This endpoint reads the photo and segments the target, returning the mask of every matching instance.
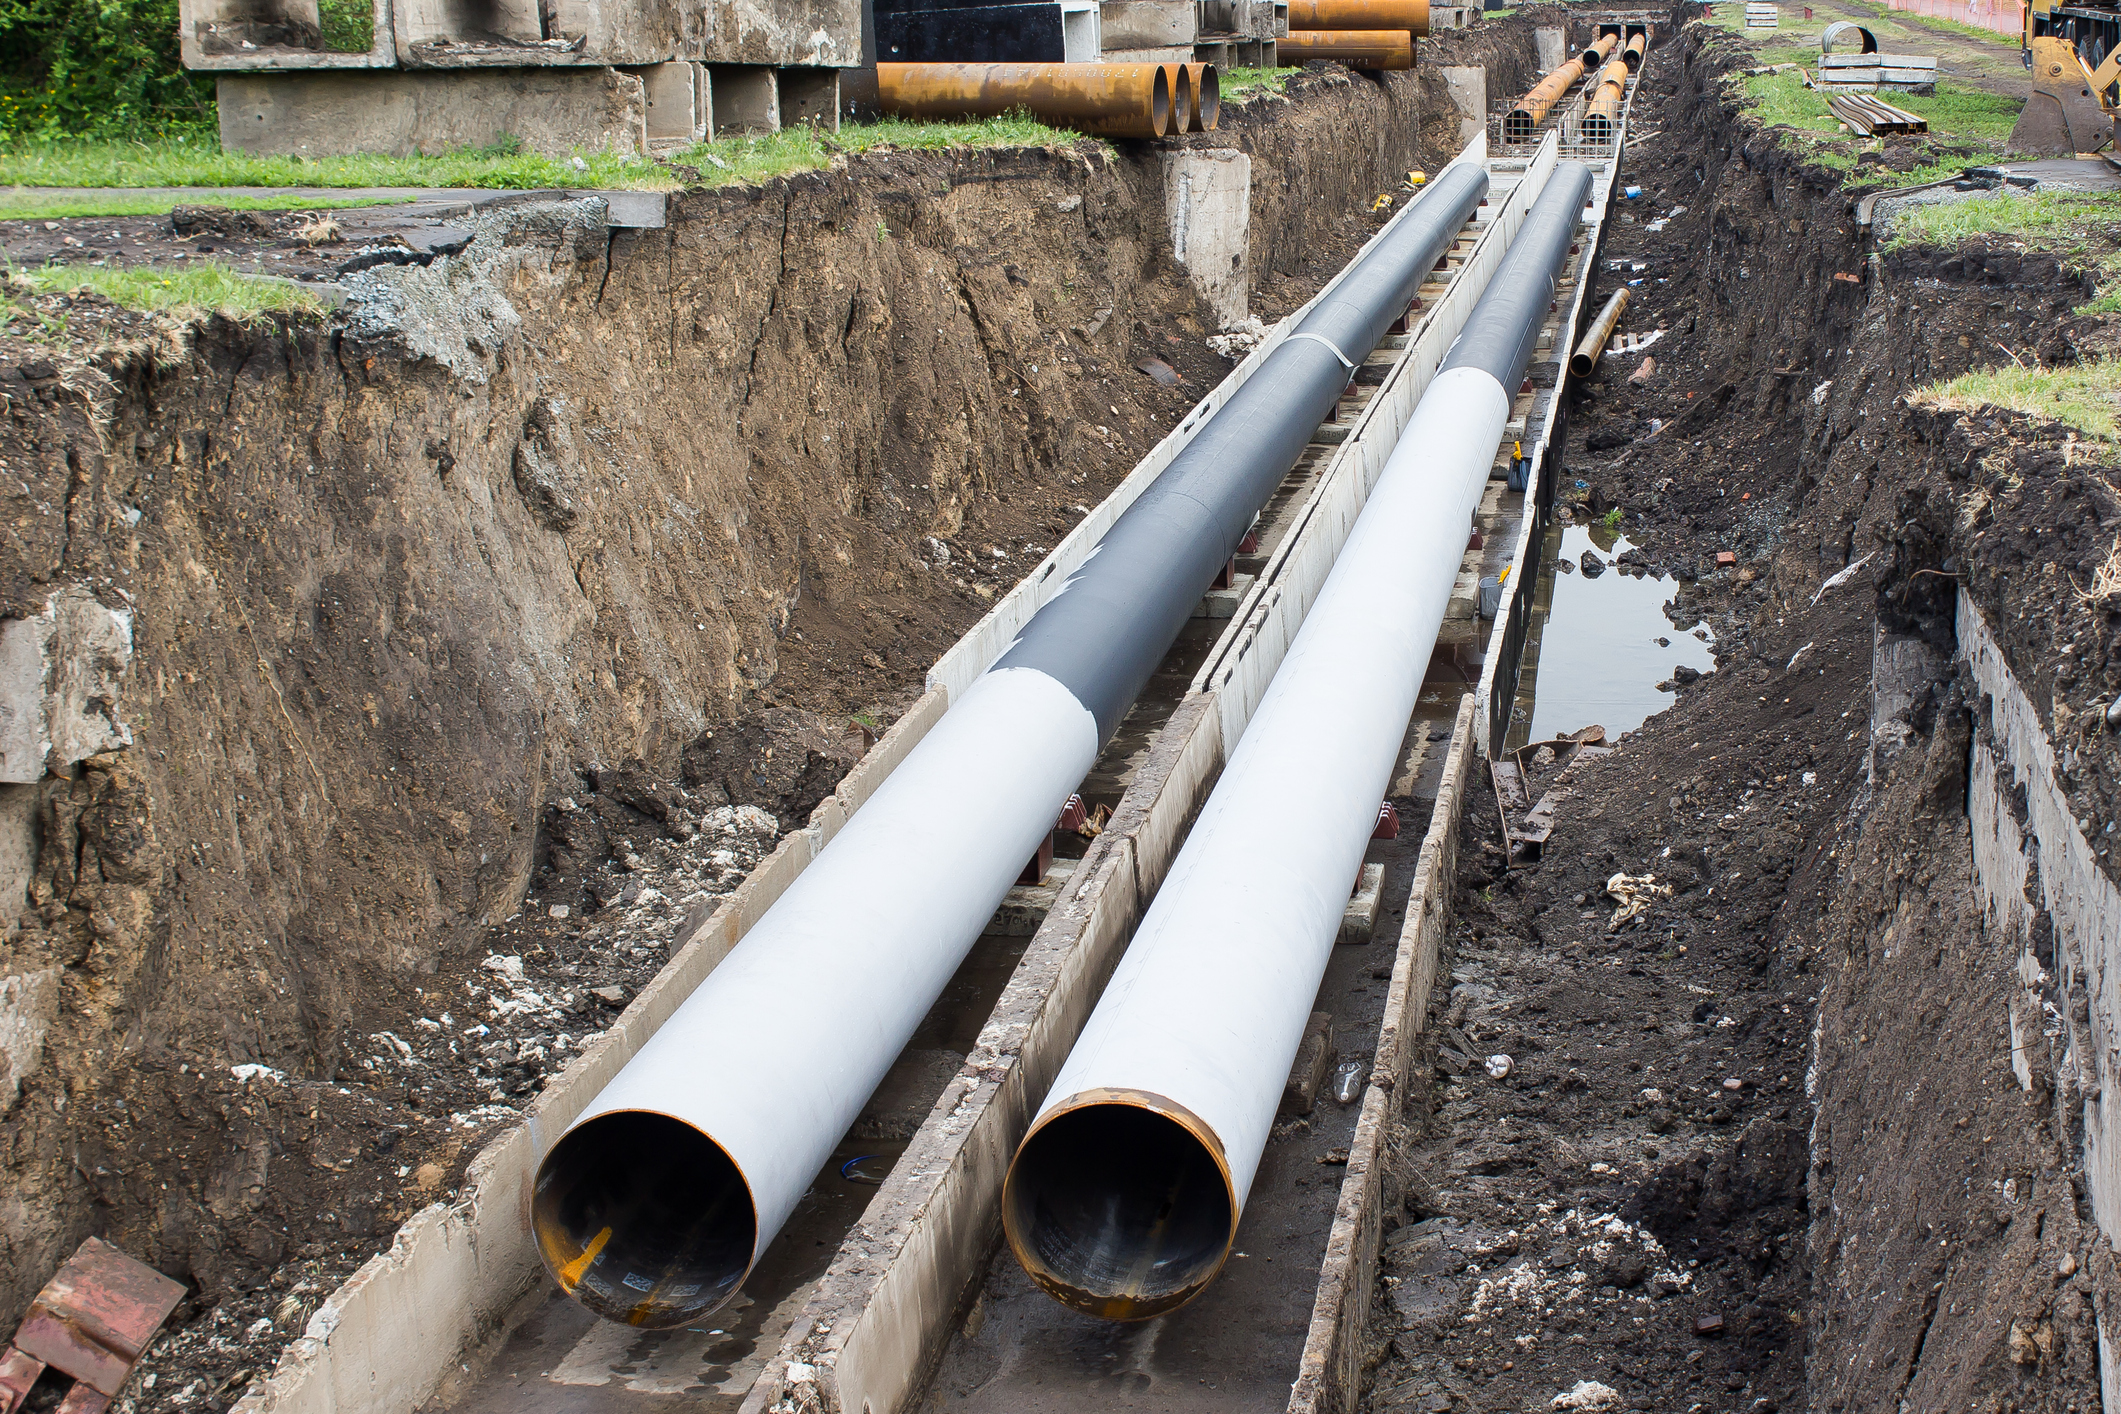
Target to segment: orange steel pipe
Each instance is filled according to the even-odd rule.
[[[1618,45],[1618,33],[1608,33],[1573,59],[1550,72],[1509,111],[1504,120],[1504,141],[1515,143],[1529,142],[1555,103],[1566,94],[1593,64],[1603,63]]]
[[[1190,117],[1186,132],[1215,131],[1219,120],[1219,76],[1215,65],[1204,63],[1192,63],[1184,66],[1189,74],[1191,102]]]
[[[1378,70],[1405,70],[1413,68],[1413,40],[1410,32],[1405,30],[1297,30],[1292,27],[1289,35],[1278,40],[1279,66],[1286,68],[1300,67],[1313,60],[1330,60],[1356,68]]]
[[[1621,55],[1631,70],[1639,68],[1646,52],[1647,32],[1638,32],[1628,40]]]
[[[1167,134],[1175,136],[1186,132],[1192,119],[1193,99],[1187,65],[1181,62],[1167,62],[1158,66],[1164,71],[1172,98],[1171,111]]]
[[[1626,60],[1617,58],[1604,69],[1586,106],[1583,123],[1584,135],[1592,141],[1603,142],[1610,140],[1622,108],[1626,86],[1631,70]]]
[[[876,66],[880,108],[898,115],[924,118],[995,117],[1023,108],[1044,121],[1093,135],[1116,138],[1159,138],[1173,132],[1174,93],[1166,66],[1151,64],[1034,63],[1021,64],[883,63]]]
[[[1430,34],[1429,0],[1290,0],[1288,24],[1291,30],[1405,30],[1416,37]]]

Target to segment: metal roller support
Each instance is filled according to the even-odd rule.
[[[1387,71],[1413,68],[1413,41],[1407,30],[1292,30],[1278,41],[1279,67],[1296,68],[1314,60],[1329,60],[1360,69]]]
[[[1578,55],[1549,73],[1504,116],[1504,141],[1511,143],[1527,143],[1533,140],[1541,123],[1557,102],[1593,67],[1604,63],[1619,44],[1620,36],[1616,33],[1607,33]]]
[[[1582,129],[1585,140],[1597,143],[1609,142],[1618,123],[1625,100],[1627,86],[1632,70],[1623,57],[1610,62],[1600,74],[1585,106]]]
[[[1175,95],[1168,67],[1155,64],[1060,63],[1039,64],[882,63],[877,66],[878,102],[883,111],[916,118],[993,117],[1024,109],[1046,122],[1096,136],[1115,138],[1161,138],[1174,132]]]
[[[1404,30],[1417,37],[1426,37],[1430,32],[1429,0],[1290,0],[1288,21],[1291,31],[1302,30]]]
[[[1348,384],[1352,368],[1380,342],[1486,193],[1487,177],[1476,165],[1450,168],[1370,248],[1112,526],[1092,553],[733,949],[555,1143],[538,1169],[531,1218],[542,1256],[561,1287],[598,1314],[640,1326],[671,1327],[704,1316],[733,1296],[931,1007],[1223,566]]]
[[[1465,527],[1477,506],[1591,187],[1590,169],[1572,161],[1558,165],[1403,434],[1287,655],[1009,1168],[1002,1201],[1005,1238],[1030,1277],[1062,1303],[1104,1319],[1145,1319],[1173,1310],[1203,1291],[1224,1264],[1398,752],[1465,550]]]
[[[1570,375],[1577,379],[1588,378],[1596,368],[1630,299],[1630,290],[1624,286],[1615,291],[1600,310],[1570,357]]]

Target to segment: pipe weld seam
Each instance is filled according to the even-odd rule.
[[[1298,331],[1288,336],[1287,342],[1301,339],[1314,341],[1328,348],[1345,368],[1352,371],[1356,366],[1334,342],[1319,333]]]

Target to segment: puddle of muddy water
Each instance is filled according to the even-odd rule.
[[[1557,524],[1546,535],[1508,742],[1509,746],[1548,739],[1594,724],[1603,725],[1610,736],[1633,730],[1672,702],[1672,692],[1660,688],[1680,664],[1705,673],[1713,670],[1712,635],[1706,624],[1688,632],[1675,628],[1662,612],[1680,588],[1676,579],[1624,572],[1610,561],[1634,546],[1621,534],[1600,525]],[[1579,564],[1587,549],[1609,565],[1601,575],[1585,576]],[[1555,566],[1562,559],[1576,569],[1558,574]]]

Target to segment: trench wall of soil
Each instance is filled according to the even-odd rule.
[[[2121,616],[2079,594],[2121,527],[2110,467],[2074,448],[2071,430],[1994,411],[1941,411],[1909,395],[1964,371],[2016,360],[2054,364],[2106,350],[2106,322],[2074,314],[2092,286],[2060,256],[1999,241],[1942,250],[1866,242],[1840,174],[1804,167],[1718,88],[1734,57],[1699,24],[1687,30],[1687,75],[1703,140],[1693,179],[1706,205],[1697,317],[1714,352],[1676,431],[1712,439],[1718,424],[1757,424],[1753,480],[1727,479],[1721,468],[1620,492],[1675,523],[1681,555],[1727,544],[1764,573],[1718,653],[1764,666],[1714,690],[1777,701],[1799,670],[1779,629],[1807,621],[1829,576],[1848,569],[1876,597],[1869,715],[1807,725],[1817,745],[1869,734],[1864,782],[1836,825],[1807,842],[1748,839],[1738,869],[1790,887],[1824,875],[1810,897],[1787,897],[1766,934],[1774,969],[1807,978],[1818,1005],[1807,1088],[1812,1102],[1807,1378],[1812,1409],[2088,1406],[2100,1396],[2097,1313],[2120,1291],[2095,1215],[2084,1131],[2098,1122],[2096,1066],[2112,1032],[2066,984],[2072,972],[2038,893],[2037,860],[2017,918],[1995,906],[1993,869],[1978,867],[1969,768],[1999,735],[1993,703],[1968,674],[1960,592],[1982,617],[2036,710],[2059,763],[2053,785],[2088,838],[2102,887],[2112,889],[2113,737],[2093,716],[2121,690]],[[2074,975],[2103,976],[2105,958],[2085,956]],[[1778,644],[1776,662],[1746,651],[1750,641]]]
[[[440,985],[476,963],[484,930],[515,913],[547,857],[552,806],[625,762],[667,776],[702,731],[775,707],[884,724],[916,694],[925,666],[1229,366],[1200,345],[1211,318],[1171,254],[1156,154],[1083,144],[1066,151],[871,154],[767,186],[681,194],[664,230],[609,230],[589,202],[492,217],[464,258],[355,277],[355,297],[336,317],[167,329],[84,365],[24,359],[3,371],[0,617],[67,724],[41,774],[0,788],[0,882],[22,893],[0,952],[6,1070],[0,1072],[0,1327],[81,1237],[97,1232],[199,1288],[181,1319],[265,1278],[324,1232],[357,1261],[437,1182],[395,1143],[412,1126],[405,1096],[364,1094],[358,1061],[375,1035],[437,1008]],[[1203,139],[1252,154],[1255,309],[1270,318],[1301,299],[1367,232],[1370,200],[1457,146],[1439,77],[1317,72]],[[1443,43],[1438,62],[1493,63],[1492,85],[1518,84],[1531,69],[1530,27],[1521,19]],[[1186,378],[1165,389],[1133,369],[1153,355]],[[251,1065],[303,1084],[264,1096]]]

